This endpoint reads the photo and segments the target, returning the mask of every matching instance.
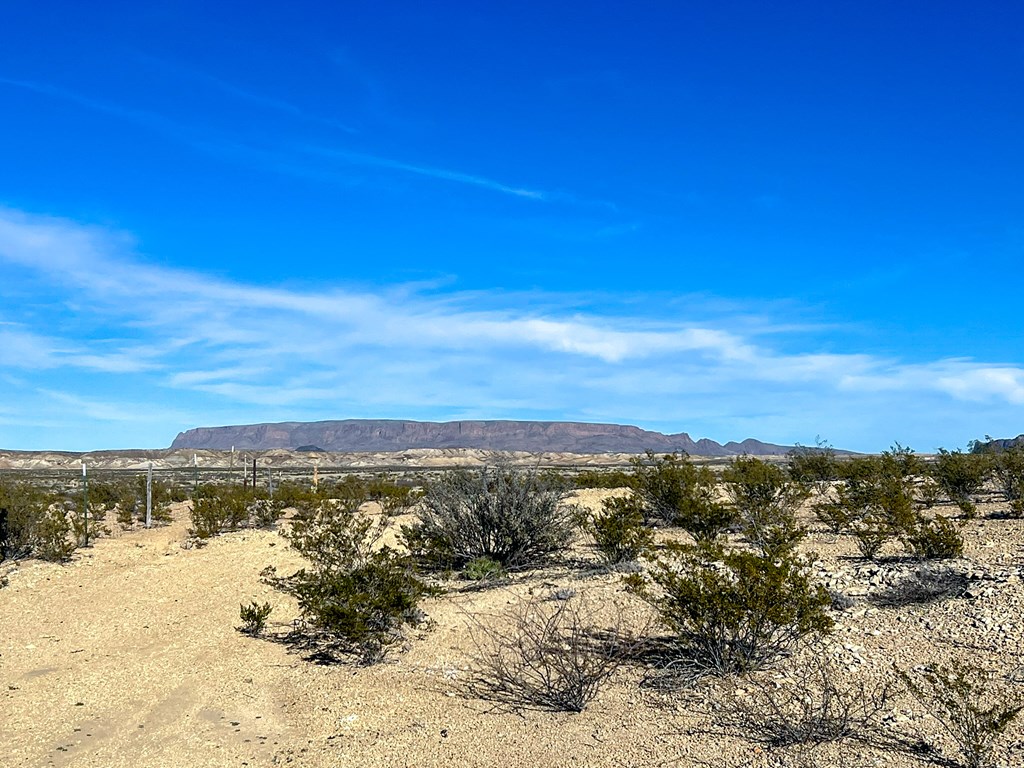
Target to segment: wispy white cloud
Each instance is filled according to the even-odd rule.
[[[44,336],[14,327],[0,328],[0,365],[7,369],[16,368],[46,369],[56,365],[52,347],[52,341]]]
[[[70,407],[89,419],[106,422],[131,421],[138,418],[138,409],[128,407],[126,403],[112,403],[93,400],[72,393],[42,388],[39,393],[56,402]]]
[[[414,164],[379,156],[315,146],[308,146],[303,149],[309,153],[356,165],[389,169],[456,183],[474,186],[513,196],[543,201],[555,198],[556,194],[509,185],[484,177],[446,169]]]
[[[946,359],[922,364],[879,366],[867,368],[860,374],[849,374],[840,383],[845,390],[872,392],[932,390],[945,393],[959,400],[979,402],[995,399],[1014,404],[1024,404],[1024,367],[1014,364],[979,363],[970,359]]]
[[[188,370],[174,373],[169,380],[172,386],[187,388],[188,387],[214,384],[218,382],[243,380],[268,374],[270,370],[264,367],[231,366],[212,370]]]
[[[68,102],[92,111],[109,115],[147,128],[170,138],[196,146],[201,143],[196,133],[177,122],[160,114],[146,110],[129,107],[102,99],[91,97],[45,83],[9,78],[0,76],[0,84],[35,93]]]
[[[139,59],[159,67],[164,70],[210,86],[237,99],[305,121],[322,124],[352,134],[359,133],[356,129],[344,122],[312,112],[284,99],[274,97],[248,89],[210,74],[146,54],[138,54]]]
[[[142,126],[198,150],[232,161],[287,175],[331,181],[338,180],[336,175],[326,172],[322,168],[304,165],[301,160],[311,155],[336,160],[346,165],[391,170],[483,189],[524,199],[615,208],[612,203],[588,201],[562,191],[544,191],[503,183],[483,176],[371,154],[330,147],[304,146],[297,152],[286,146],[259,148],[213,132],[186,125],[160,114],[91,97],[44,83],[0,77],[0,84],[29,91],[68,102]],[[213,79],[236,94],[302,117],[302,111],[288,103],[262,97]]]
[[[753,321],[743,312],[700,322],[677,309],[674,317],[616,316],[567,309],[572,303],[547,294],[536,310],[503,296],[391,286],[372,291],[335,286],[302,289],[260,286],[147,263],[136,256],[130,236],[63,220],[0,209],[0,263],[13,275],[30,274],[60,297],[74,296],[82,304],[77,315],[101,331],[80,334],[25,327],[14,306],[0,307],[0,363],[65,405],[84,395],[47,383],[51,372],[74,368],[122,382],[158,401],[170,393],[193,413],[214,403],[249,405],[250,420],[261,420],[273,413],[320,418],[366,415],[454,417],[463,414],[640,421],[661,428],[753,429],[757,424],[784,432],[713,433],[712,437],[782,439],[794,433],[805,441],[830,430],[813,420],[827,419],[851,436],[869,427],[891,429],[883,439],[902,438],[901,423],[920,431],[936,421],[923,410],[941,408],[983,418],[1024,419],[1024,368],[1019,361],[976,361],[969,358],[909,361],[859,351],[822,353],[812,327]],[[110,397],[91,397],[88,414],[116,424],[122,411]],[[772,343],[781,336],[804,341],[803,351],[782,352]],[[981,423],[974,433],[999,430]]]

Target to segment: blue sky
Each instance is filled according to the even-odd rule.
[[[480,3],[162,3],[19,3],[5,10],[0,53],[0,448],[164,447],[183,428],[220,424],[341,418],[524,418],[617,422],[703,437],[811,444],[819,434],[841,448],[880,450],[897,441],[923,451],[1024,432],[1024,183],[1024,9],[1018,3],[876,2],[515,3],[496,9]]]

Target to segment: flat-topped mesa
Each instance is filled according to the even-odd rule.
[[[750,439],[741,443],[729,442],[725,446],[705,438],[694,442],[687,433],[665,434],[627,425],[566,422],[479,420],[436,422],[350,419],[337,421],[291,422],[196,428],[180,433],[170,448],[225,450],[311,449],[336,452],[400,451],[412,449],[464,448],[503,451],[588,453],[642,453],[649,450],[661,453],[684,451],[696,456],[765,455],[783,455],[791,448]]]

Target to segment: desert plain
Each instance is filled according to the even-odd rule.
[[[123,530],[117,525],[63,564],[28,559],[0,562],[0,763],[11,768],[46,766],[116,767],[341,766],[883,766],[952,765],[936,751],[915,751],[907,745],[923,740],[953,760],[957,750],[941,727],[905,690],[896,690],[877,717],[877,730],[904,738],[901,749],[873,740],[842,740],[807,749],[777,747],[722,720],[723,703],[751,684],[711,677],[667,688],[643,663],[626,663],[609,679],[583,713],[557,712],[482,698],[469,688],[479,650],[480,626],[499,626],[504,615],[525,601],[573,597],[642,631],[651,631],[652,609],[625,588],[621,571],[602,567],[585,537],[578,537],[568,555],[541,569],[517,573],[490,586],[454,578],[421,604],[428,620],[410,631],[381,664],[317,663],[280,640],[299,616],[294,601],[260,579],[269,566],[284,574],[303,565],[300,556],[276,530],[249,529],[221,534],[196,547],[190,536],[189,501],[173,505],[169,524]],[[882,598],[922,566],[895,555],[873,563],[860,558],[850,537],[832,533],[804,507],[799,518],[811,530],[800,549],[811,558],[813,578],[841,597],[831,610],[835,630],[808,652],[827,659],[842,683],[874,685],[894,678],[894,670],[938,663],[954,668],[967,663],[997,671],[1010,693],[1024,691],[1024,521],[1003,515],[1005,504],[991,495],[980,501],[977,517],[964,523],[965,557],[941,564],[961,585],[940,599],[891,607]],[[252,600],[270,602],[274,609],[263,637],[239,633],[239,606]],[[1024,765],[1024,733],[1016,724],[1005,737],[1000,766]],[[582,489],[566,501],[595,509],[618,490]],[[754,675],[765,686],[785,675],[784,664]],[[658,539],[683,538],[681,531],[659,529]],[[413,518],[416,509],[390,522],[392,529]]]

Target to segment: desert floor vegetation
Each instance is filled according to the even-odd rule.
[[[6,556],[0,570],[0,749],[5,765],[474,765],[601,766],[1010,766],[1024,764],[1022,735],[1024,522],[1014,510],[1014,473],[1015,461],[994,457],[981,487],[942,484],[941,472],[898,446],[884,456],[850,461],[817,446],[780,463],[740,457],[717,467],[680,457],[643,456],[621,474],[595,473],[597,489],[509,468],[435,475],[428,483],[346,482],[280,486],[274,500],[211,487],[189,500],[164,499],[169,523],[147,529],[118,523],[119,501],[103,509],[107,534],[51,563],[31,556],[36,522],[58,507],[41,490],[3,486]],[[882,544],[865,552],[866,526],[876,525]]]

